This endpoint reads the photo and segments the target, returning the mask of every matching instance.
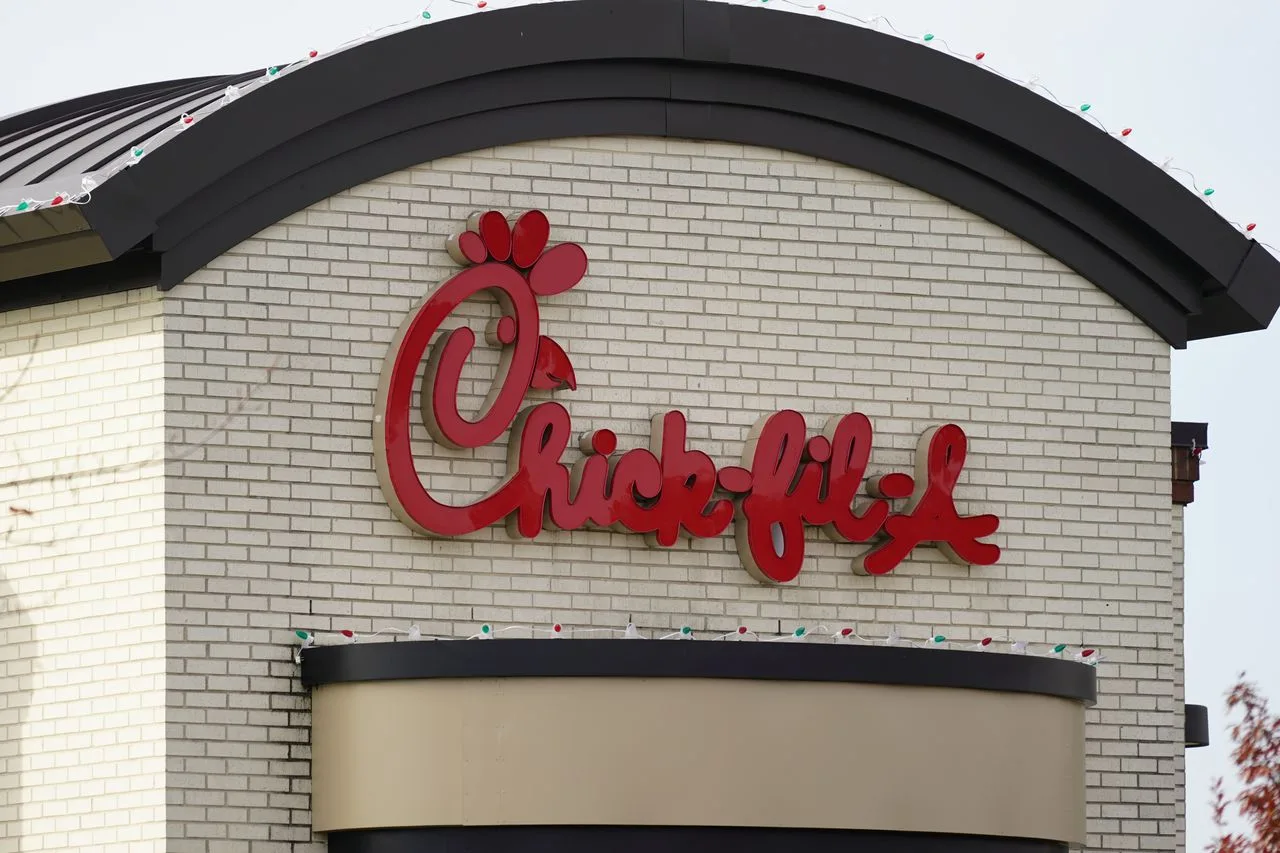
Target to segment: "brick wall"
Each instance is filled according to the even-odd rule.
[[[1185,691],[1185,664],[1184,649],[1185,615],[1184,581],[1185,577],[1185,526],[1186,507],[1174,504],[1173,509],[1172,523],[1173,543],[1173,595],[1172,599],[1174,630],[1174,716],[1173,725],[1185,740],[1185,720],[1184,713]],[[1175,786],[1172,794],[1174,830],[1177,853],[1184,853],[1186,846],[1186,749],[1173,750],[1172,758]],[[1192,799],[1197,808],[1203,805],[1202,795]]]
[[[0,698],[0,851],[163,851],[165,830],[164,798],[163,349],[159,300],[155,293],[140,291],[0,314]]]
[[[370,631],[416,623],[427,634],[461,635],[484,623],[618,627],[630,617],[644,629],[787,630],[797,625],[854,623],[863,632],[978,639],[986,635],[1097,645],[1108,656],[1089,730],[1090,839],[1096,850],[1173,850],[1181,732],[1177,712],[1172,513],[1168,494],[1169,349],[1106,294],[1026,244],[971,214],[878,176],[771,150],[655,140],[592,139],[514,146],[441,161],[354,188],[291,217],[228,253],[163,299],[169,377],[165,404],[172,426],[168,488],[170,848],[175,853],[277,853],[323,849],[308,833],[307,703],[290,657],[293,629]],[[453,542],[418,538],[393,517],[378,488],[370,452],[374,392],[389,339],[408,311],[455,270],[443,247],[470,212],[492,207],[509,213],[534,206],[549,213],[555,242],[578,241],[592,258],[588,277],[573,291],[542,301],[544,331],[566,347],[576,367],[579,391],[559,394],[580,430],[609,426],[625,448],[648,442],[650,415],[678,407],[689,417],[690,443],[724,464],[738,460],[748,428],[760,414],[795,407],[816,427],[826,415],[864,411],[876,427],[875,471],[909,470],[917,435],[928,426],[955,420],[971,436],[969,463],[957,494],[962,512],[1000,514],[1003,560],[994,567],[961,569],[924,547],[890,577],[870,578],[849,571],[854,548],[811,535],[806,567],[795,584],[771,588],[747,576],[729,536],[655,551],[634,536],[608,532],[549,533],[517,544],[498,528]],[[501,447],[459,453],[435,447],[419,429],[418,456],[428,488],[459,502],[488,489],[505,468]],[[464,387],[477,407],[495,359],[480,354]],[[466,315],[478,330],[493,310],[481,302]]]

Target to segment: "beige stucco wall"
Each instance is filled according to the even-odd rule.
[[[160,851],[165,850],[163,426],[163,344],[158,294],[140,291],[0,313],[0,754],[0,851]]]
[[[1084,717],[1081,702],[1057,697],[932,687],[687,678],[494,678],[345,683],[318,687],[313,696],[313,815],[317,829],[334,830],[412,826],[709,826],[843,829],[1045,839],[1081,843],[1084,835]]]

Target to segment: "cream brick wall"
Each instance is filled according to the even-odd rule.
[[[630,616],[643,628],[790,630],[795,625],[856,624],[861,632],[979,639],[986,634],[1099,646],[1107,656],[1089,729],[1090,841],[1094,850],[1173,850],[1181,734],[1175,657],[1172,512],[1169,497],[1169,348],[1103,292],[1025,243],[965,211],[878,176],[767,149],[644,139],[591,139],[508,147],[432,163],[352,189],[266,229],[166,295],[163,302],[170,377],[165,399],[178,444],[198,441],[256,384],[251,410],[232,420],[201,450],[170,465],[168,526],[170,830],[173,853],[282,853],[324,849],[308,832],[308,707],[290,658],[293,629],[370,631],[417,622],[425,633],[460,636],[485,623],[618,627]],[[910,469],[916,438],[927,426],[954,420],[971,436],[970,459],[957,495],[962,512],[1000,514],[1000,564],[963,570],[923,547],[891,576],[870,579],[849,570],[854,547],[810,536],[805,570],[792,586],[763,586],[746,575],[729,536],[650,551],[638,537],[606,532],[547,533],[534,542],[513,543],[500,528],[453,542],[419,538],[394,519],[378,489],[370,452],[374,391],[392,333],[410,309],[454,271],[443,244],[473,210],[547,211],[555,242],[578,241],[592,258],[588,277],[573,291],[542,301],[545,331],[566,348],[578,373],[579,391],[559,394],[580,430],[608,425],[626,448],[647,442],[649,416],[677,407],[689,415],[690,443],[727,465],[739,459],[747,429],[759,414],[795,407],[815,429],[825,415],[862,410],[876,426],[875,471]],[[463,454],[434,447],[420,429],[418,453],[428,488],[459,500],[487,489],[502,470],[501,448]],[[478,390],[492,361],[481,358],[472,372]],[[489,314],[483,303],[468,315],[478,326]]]
[[[153,292],[134,292],[0,314],[0,688],[0,851],[163,851],[165,835],[163,489],[163,347],[159,297]]]
[[[1185,732],[1184,704],[1185,700],[1185,660],[1184,653],[1185,615],[1184,581],[1185,577],[1185,507],[1174,505],[1173,510],[1173,601],[1174,641],[1174,675],[1175,727],[1180,731]],[[1175,837],[1177,853],[1185,853],[1186,837],[1186,755],[1184,750],[1174,752],[1173,761],[1175,780],[1174,795],[1175,817]]]

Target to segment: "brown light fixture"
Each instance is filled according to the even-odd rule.
[[[1174,504],[1186,506],[1194,502],[1194,487],[1200,476],[1200,456],[1208,446],[1207,435],[1208,423],[1174,422],[1171,429],[1172,499]]]

